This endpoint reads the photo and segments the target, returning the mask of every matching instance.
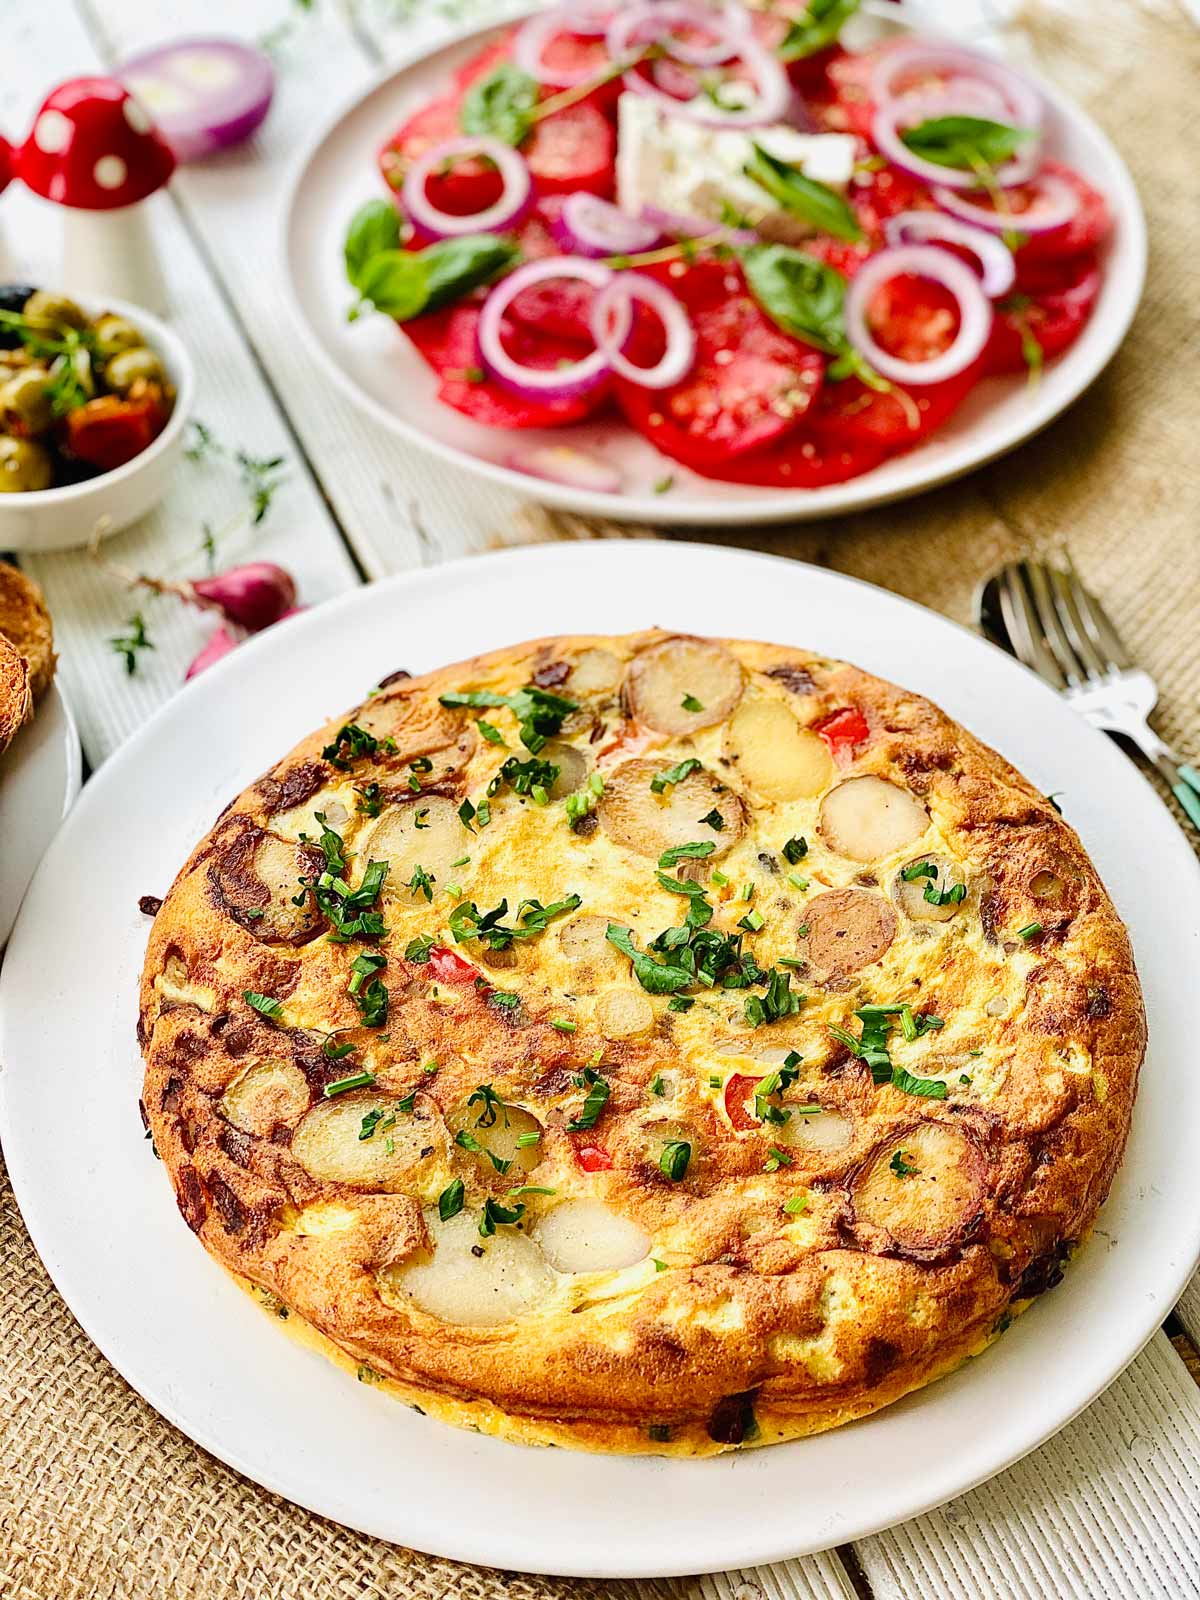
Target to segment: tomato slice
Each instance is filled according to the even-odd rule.
[[[589,100],[583,100],[552,114],[538,122],[521,148],[539,195],[562,194],[583,190],[605,197],[611,196],[615,187],[616,136],[613,125],[598,106]]]
[[[428,104],[401,125],[378,153],[379,169],[391,189],[399,191],[409,164],[433,146],[462,134],[459,119],[460,96],[451,94]],[[440,210],[453,215],[470,215],[486,209],[498,200],[503,189],[503,181],[495,168],[482,161],[469,160],[457,163],[445,174],[431,174],[426,184],[426,194],[431,204]]]
[[[477,332],[481,308],[475,303],[463,302],[406,322],[401,327],[433,370],[440,375],[439,397],[446,405],[487,426],[510,429],[559,426],[579,421],[593,413],[608,397],[604,386],[578,399],[532,400],[506,390],[484,375],[478,364]],[[579,345],[509,322],[506,344],[516,358],[530,366],[553,367],[564,361],[574,361],[581,354]]]
[[[738,1131],[744,1132],[758,1129],[762,1125],[751,1109],[754,1091],[763,1078],[742,1074],[734,1074],[727,1082],[724,1092],[724,1109],[733,1127]]]
[[[852,378],[827,384],[809,422],[814,435],[826,449],[874,447],[887,454],[911,448],[948,419],[979,380],[984,366],[977,362],[959,374],[940,383],[879,392]]]
[[[1025,264],[1014,293],[997,303],[994,326],[985,356],[988,372],[1005,373],[1029,370],[1025,341],[1032,338],[1040,348],[1043,359],[1048,359],[1069,348],[1089,321],[1101,288],[1101,275],[1094,258],[1086,256],[1074,261],[1032,267]]]
[[[1047,159],[1041,169],[1062,179],[1075,190],[1079,198],[1079,208],[1070,220],[1059,228],[1029,237],[1016,253],[1018,271],[1034,263],[1060,261],[1094,251],[1104,242],[1112,227],[1111,213],[1105,196],[1073,169],[1061,162]],[[1005,191],[1018,205],[1023,191],[1016,189]]]
[[[816,489],[862,475],[877,466],[889,451],[868,439],[825,440],[807,425],[770,449],[710,464],[689,463],[695,472],[724,481],[781,489]]]
[[[869,726],[860,708],[850,706],[838,710],[814,725],[814,730],[827,744],[832,754],[851,752],[871,738]]]
[[[435,979],[447,983],[472,983],[481,976],[479,970],[448,947],[435,945],[430,948],[428,964]]]
[[[825,54],[822,73],[801,73],[801,87],[806,107],[820,131],[851,132],[869,140],[875,109],[870,89],[870,80],[879,55],[877,50],[852,54],[839,47]]]
[[[517,30],[513,27],[506,30],[504,34],[471,56],[454,74],[454,84],[461,94],[511,56],[513,39]]]
[[[610,1155],[602,1147],[592,1144],[582,1144],[572,1139],[576,1155],[582,1169],[588,1173],[614,1169],[614,1163]]]
[[[773,444],[796,429],[820,392],[826,360],[821,354],[780,330],[751,298],[737,269],[725,265],[720,271],[720,292],[711,268],[665,279],[688,311],[696,334],[696,356],[691,372],[677,386],[655,391],[622,379],[617,382],[617,398],[627,419],[653,444],[669,456],[701,472]]]
[[[158,392],[129,400],[110,395],[95,398],[67,414],[66,421],[66,442],[71,453],[78,459],[103,471],[112,471],[142,453],[159,433],[165,423],[165,408]]]

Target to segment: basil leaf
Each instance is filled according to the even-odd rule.
[[[474,84],[464,99],[460,114],[460,125],[465,133],[491,136],[518,147],[531,131],[534,119],[532,114],[539,98],[539,86],[536,80],[511,63],[505,62]]]
[[[851,208],[844,198],[827,185],[806,176],[797,168],[777,158],[756,143],[751,158],[743,168],[744,173],[768,193],[786,210],[813,224],[820,232],[852,242],[862,240],[863,233]]]
[[[658,864],[660,868],[667,869],[677,864],[680,860],[692,858],[700,859],[711,855],[716,847],[714,842],[705,841],[688,843],[668,848],[660,857]]]
[[[763,310],[785,331],[829,355],[840,356],[848,349],[844,321],[845,278],[836,270],[807,253],[781,244],[752,246],[743,256],[743,266],[750,289]]]
[[[438,1208],[441,1221],[448,1222],[463,1210],[465,1189],[462,1178],[455,1178],[446,1189],[442,1191],[438,1198]]]
[[[777,51],[779,58],[785,62],[803,59],[835,43],[845,22],[858,10],[860,0],[811,0],[802,16],[793,20]]]
[[[953,115],[929,119],[901,133],[901,138],[906,146],[923,159],[958,169],[974,169],[981,166],[998,166],[1013,159],[1022,145],[1035,137],[1034,131],[973,116]]]
[[[684,968],[662,964],[637,950],[628,931],[618,925],[609,923],[606,933],[606,939],[631,960],[636,978],[643,989],[652,994],[673,994],[689,986],[693,980],[693,974]]]
[[[934,1099],[945,1099],[948,1093],[946,1083],[940,1079],[927,1079],[917,1077],[902,1068],[894,1067],[892,1077],[892,1085],[901,1091],[912,1095]]]
[[[510,240],[486,234],[477,234],[443,240],[418,252],[426,273],[427,300],[423,309],[432,311],[461,298],[514,266],[520,258],[519,248]]]
[[[400,241],[401,220],[395,204],[384,200],[372,200],[360,207],[351,220],[344,244],[344,256],[346,276],[352,285],[359,288],[363,271],[371,258],[378,253],[397,249]]]
[[[359,290],[362,302],[369,303],[377,311],[401,322],[421,314],[428,304],[428,273],[421,254],[397,249],[386,249],[373,254],[362,267],[356,286]],[[353,308],[352,317],[361,314],[361,308]]]

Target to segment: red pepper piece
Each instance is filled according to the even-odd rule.
[[[480,975],[477,968],[449,948],[435,945],[430,948],[428,963],[435,978],[444,983],[473,983]]]
[[[725,1086],[724,1103],[726,1113],[733,1127],[739,1131],[752,1131],[760,1126],[759,1120],[750,1112],[747,1102],[756,1085],[761,1082],[761,1078],[742,1074],[734,1074]]]
[[[614,1169],[614,1163],[610,1155],[600,1146],[589,1144],[575,1144],[576,1157],[585,1172],[594,1172]]]
[[[834,756],[843,751],[851,752],[858,746],[868,741],[870,734],[868,723],[860,710],[855,707],[847,707],[833,713],[815,725],[814,731],[825,740]]]

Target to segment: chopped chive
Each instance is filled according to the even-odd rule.
[[[805,892],[809,888],[810,880],[790,873],[787,878],[788,883],[801,892]]]
[[[793,1215],[802,1215],[806,1213],[808,1208],[808,1194],[803,1194],[789,1198],[783,1205],[783,1210],[787,1213]]]
[[[1040,922],[1035,921],[1017,931],[1017,936],[1025,942],[1029,942],[1040,936],[1043,932],[1043,926]]]
[[[753,910],[739,920],[737,926],[749,932],[757,932],[762,929],[765,920],[757,910]]]
[[[542,784],[534,784],[531,788],[530,792],[532,800],[540,807],[545,807],[549,802],[549,797],[547,789]]]
[[[558,1018],[551,1018],[551,1026],[563,1033],[574,1033],[577,1029],[577,1023],[566,1019]]]
[[[710,875],[712,883],[719,887],[727,887],[730,881],[729,878],[722,873],[718,869],[713,869]]]
[[[752,900],[755,892],[755,887],[754,882],[750,881],[742,884],[737,895],[737,899],[744,902],[748,902]]]
[[[358,1088],[372,1085],[375,1081],[375,1074],[369,1070],[364,1070],[356,1074],[325,1085],[323,1092],[325,1098],[331,1098],[342,1093]]]

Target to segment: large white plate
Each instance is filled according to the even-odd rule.
[[[1167,813],[1130,763],[1013,661],[935,614],[835,574],[772,558],[692,545],[616,542],[496,554],[386,581],[331,602],[246,645],[176,697],[93,780],[46,857],[21,914],[0,982],[0,1124],[18,1198],[41,1257],[84,1328],[131,1383],[172,1422],[244,1474],[328,1517],[407,1545],[497,1567],[580,1575],[650,1576],[750,1566],[842,1542],[925,1510],[990,1475],[1045,1439],[1109,1383],[1169,1312],[1200,1247],[1200,1073],[1194,1071],[1195,975],[1200,959],[1200,870]],[[1131,926],[1150,1008],[1151,1047],[1127,1158],[1092,1243],[1056,1290],[1021,1319],[992,1351],[948,1379],[872,1418],[816,1439],[704,1462],[621,1459],[525,1448],[448,1428],[398,1405],[290,1340],[207,1256],[181,1220],[139,1123],[134,991],[147,936],[137,897],[161,892],[224,803],[299,738],[396,667],[416,669],[554,629],[622,631],[654,624],[748,634],[845,656],[935,697],[1063,801]]]
[[[802,520],[894,501],[954,478],[1014,447],[1050,422],[1094,380],[1120,345],[1140,300],[1145,273],[1146,235],[1141,206],[1127,167],[1097,123],[1043,80],[1037,79],[1048,102],[1048,148],[1086,175],[1109,198],[1115,221],[1114,235],[1104,254],[1104,284],[1093,317],[1079,340],[1061,359],[1050,362],[1034,391],[1021,376],[988,379],[928,442],[847,483],[814,490],[773,490],[707,480],[668,460],[618,419],[523,433],[485,428],[436,401],[436,377],[388,320],[374,316],[349,325],[344,314],[353,297],[344,279],[342,244],[347,223],[358,205],[382,192],[374,155],[404,117],[443,90],[455,69],[495,31],[469,29],[441,48],[394,67],[335,116],[299,165],[287,197],[284,236],[285,285],[304,335],[329,376],[381,424],[458,465],[546,503],[584,514],[677,525],[726,524],[732,516],[747,524]],[[556,486],[505,465],[516,447],[565,440],[594,450],[622,470],[626,490],[614,496]],[[668,493],[652,492],[666,474],[675,478]]]
[[[42,855],[78,793],[81,781],[81,751],[74,721],[56,682],[39,705],[34,722],[23,729],[0,760],[0,951],[11,932],[21,901]]]

